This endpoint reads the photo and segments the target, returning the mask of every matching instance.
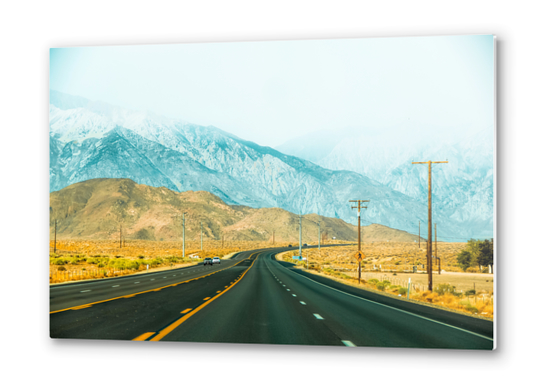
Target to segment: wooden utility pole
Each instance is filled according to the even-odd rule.
[[[422,238],[422,222],[420,221],[418,221],[418,248],[421,248],[421,245],[420,245],[422,241],[421,236]]]
[[[438,270],[439,276],[441,273],[441,262],[439,256],[438,258],[437,249],[438,242],[437,237],[437,223],[434,224],[435,236],[435,258],[438,262]]]
[[[428,224],[427,247],[427,262],[428,284],[428,290],[432,292],[432,209],[431,176],[431,165],[435,163],[448,163],[448,161],[428,161],[424,162],[412,162],[412,164],[428,164]]]
[[[320,251],[321,238],[320,221],[319,219],[318,224],[318,250]]]
[[[361,208],[363,208],[367,209],[367,206],[361,206],[362,201],[363,202],[370,202],[370,200],[351,200],[348,202],[352,202],[357,203],[357,205],[350,208],[355,209],[357,208],[358,220],[358,274],[358,284],[362,283],[361,282],[361,228]]]
[[[302,216],[300,212],[299,217],[299,255],[301,262],[302,260]],[[306,268],[308,269],[309,267],[308,262],[309,264],[308,256],[307,259]]]
[[[182,230],[183,236],[183,241],[182,245],[183,247],[183,251],[182,256],[184,260],[185,256],[185,212],[183,212],[182,220],[182,224],[183,232]]]
[[[56,241],[57,225],[57,219],[55,219],[55,225],[54,240],[54,252],[56,255]]]

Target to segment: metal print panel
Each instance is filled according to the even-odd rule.
[[[50,337],[60,339],[91,339],[331,346],[495,350],[494,174],[495,170],[495,43],[492,35],[456,36],[56,48],[50,50]]]

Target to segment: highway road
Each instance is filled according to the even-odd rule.
[[[224,260],[220,266],[198,266],[96,281],[51,286],[50,337],[58,338],[243,343],[315,345],[352,347],[357,346],[493,350],[493,322],[399,299],[344,285],[329,279],[291,268],[290,264],[275,260],[274,255],[287,249],[256,250],[240,253],[230,260]]]

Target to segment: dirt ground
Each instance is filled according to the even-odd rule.
[[[441,284],[449,284],[456,287],[456,291],[463,292],[474,289],[479,293],[492,293],[494,290],[494,274],[471,273],[451,272],[442,272],[441,274],[433,273],[433,286],[434,288]],[[372,272],[370,273],[362,272],[361,277],[366,280],[374,278],[381,280],[388,280],[393,284],[399,285],[407,287],[409,277],[412,284],[419,284],[423,286],[427,289],[428,279],[428,275],[424,273],[397,273],[395,276],[390,273],[384,273]],[[357,273],[351,272],[346,273],[351,276],[357,277]]]

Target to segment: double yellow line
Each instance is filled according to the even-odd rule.
[[[157,335],[153,337],[148,341],[159,341],[167,335],[184,322],[193,315],[198,312],[210,303],[222,295],[229,290],[239,282],[246,274],[252,267],[255,263],[259,255],[258,254],[248,269],[229,286],[225,289],[190,312],[185,315],[181,317],[171,324],[156,334]],[[149,339],[156,332],[147,332],[132,340],[137,341],[141,341]],[[254,253],[247,259],[242,261],[250,260]]]
[[[218,271],[212,272],[212,273],[195,278],[177,283],[172,284],[161,287],[139,292],[108,299],[71,307],[50,312],[50,314],[71,310],[77,310],[87,308],[92,306],[96,304],[107,302],[124,298],[130,298],[142,294],[155,291],[159,291],[164,288],[173,287],[178,285],[187,283],[203,278],[207,277],[211,275],[231,268],[237,265],[246,260],[249,260],[254,253],[246,259],[244,259],[235,264],[231,266]]]

